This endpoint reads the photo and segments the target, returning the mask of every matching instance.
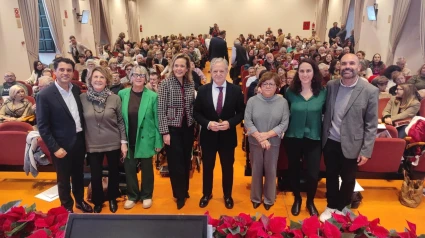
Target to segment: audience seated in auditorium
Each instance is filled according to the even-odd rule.
[[[324,63],[320,63],[318,66],[318,67],[323,78],[322,81],[322,86],[326,86],[327,82],[330,80],[329,65],[328,65]]]
[[[379,75],[384,71],[386,67],[384,63],[383,63],[381,59],[381,55],[377,53],[373,56],[373,58],[369,65],[369,68],[371,68],[373,75]]]
[[[407,82],[415,85],[417,90],[420,90],[418,91],[425,89],[425,64],[423,64],[418,70],[416,75],[413,75]]]
[[[128,85],[131,85],[129,81],[122,83],[120,77],[119,78],[119,73],[115,72],[113,72],[111,73],[112,79],[112,81],[109,89],[114,93],[118,95],[118,92],[123,89]],[[131,72],[131,69],[130,70]]]
[[[77,80],[81,79],[83,70],[86,69],[87,69],[86,62],[86,56],[83,54],[78,56],[78,61],[79,59],[78,63],[75,64],[75,70],[78,71],[79,75],[79,79],[77,79]]]
[[[27,95],[24,89],[21,85],[13,85],[9,91],[9,98],[6,99],[0,110],[0,121],[24,121],[26,117],[33,115],[32,103],[28,101],[25,97]]]
[[[340,61],[339,59],[336,59],[332,61],[329,68],[329,72],[330,74],[331,80],[338,79],[342,78],[341,77],[340,70],[341,66]]]
[[[389,79],[389,81],[386,89],[387,93],[391,87],[395,86],[395,82],[392,79],[392,73],[398,71],[396,72],[400,72],[402,71],[400,67],[396,65],[391,65],[387,67],[381,74],[382,75]]]
[[[405,75],[401,72],[397,71],[395,71],[391,74],[391,78],[395,84],[396,85],[392,86],[389,90],[389,93],[394,96],[396,95],[396,90],[398,85],[405,83],[406,81]]]
[[[391,97],[382,114],[382,122],[383,122],[389,125],[396,125],[398,132],[399,138],[403,138],[406,136],[405,129],[408,123],[401,126],[397,126],[394,122],[413,118],[418,112],[420,108],[420,103],[417,99],[415,93],[416,93],[416,89],[414,85],[406,83],[397,85],[396,91],[396,95]]]
[[[402,69],[402,74],[403,72],[404,76],[411,76],[411,70],[409,68],[405,67],[407,63],[406,64],[406,59],[403,57],[399,57],[397,60],[396,64]]]
[[[9,91],[12,86],[17,85],[22,86],[20,87],[24,88],[25,94],[28,94],[26,86],[16,81],[16,77],[14,73],[12,72],[6,72],[4,76],[4,83],[0,85],[0,96],[4,98],[9,96]]]
[[[96,66],[95,60],[93,59],[88,59],[86,62],[86,69],[83,70],[81,74],[81,82],[86,83],[88,82],[88,80],[91,76],[93,70]]]
[[[389,98],[392,96],[386,90],[388,83],[389,79],[384,76],[377,76],[377,77],[373,79],[371,83],[379,89],[379,99],[384,98]]]
[[[272,53],[268,53],[266,56],[266,60],[265,60],[263,65],[265,66],[268,71],[272,71],[276,72],[276,71],[280,64],[279,62],[275,61],[274,57]]]
[[[369,67],[368,69],[368,64],[365,59],[360,59],[359,61],[361,68],[359,72],[359,76],[363,78],[367,79],[373,75],[372,71]]]
[[[37,84],[38,83],[38,79],[42,76],[42,71],[43,73],[44,65],[40,62],[42,61],[36,60],[33,64],[34,69],[29,79],[26,80],[26,83],[30,84],[32,86]]]

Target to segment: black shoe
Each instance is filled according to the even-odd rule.
[[[89,204],[84,201],[80,202],[82,203],[77,203],[75,207],[78,209],[82,210],[85,213],[93,213],[93,209],[92,208]]]
[[[177,209],[179,210],[184,207],[185,203],[185,199],[177,199]]]
[[[301,213],[300,212],[302,201],[301,199],[295,199],[293,204],[291,210],[292,215],[297,216]]]
[[[258,208],[261,204],[262,203],[253,202],[252,200],[253,207],[254,209]]]
[[[274,205],[272,204],[273,205],[265,204],[264,202],[264,207],[267,211],[268,210]]]
[[[102,209],[102,205],[95,205],[94,208],[94,213],[101,213]]]
[[[234,203],[232,197],[228,197],[226,198],[226,197],[224,198],[225,206],[227,209],[232,209],[234,205]]]
[[[113,200],[110,200],[109,203],[109,208],[112,213],[115,213],[117,210],[118,209],[117,202],[114,198]]]
[[[309,212],[310,216],[314,216],[314,215],[318,216],[318,211],[314,204],[314,202],[307,202],[306,207]]]
[[[203,208],[207,206],[209,202],[210,199],[212,199],[212,195],[208,195],[210,196],[204,196],[200,199],[199,206],[201,208]]]

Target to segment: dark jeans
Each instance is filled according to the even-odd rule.
[[[91,174],[92,196],[92,200],[93,204],[97,205],[101,205],[105,201],[103,190],[102,182],[103,172],[103,163],[105,155],[107,159],[108,165],[108,181],[107,200],[114,200],[120,196],[119,187],[119,172],[118,168],[121,155],[121,150],[119,149],[117,150],[109,151],[105,152],[93,153],[88,153],[88,157],[90,162]]]
[[[128,199],[132,201],[151,199],[153,195],[154,184],[154,180],[153,165],[152,158],[134,158],[135,146],[130,146],[128,151],[129,157],[124,160],[124,166],[126,174],[127,190]],[[137,177],[137,166],[140,162],[141,170],[141,178],[140,189]]]
[[[407,135],[405,131],[405,128],[408,126],[406,125],[398,127],[397,128],[398,134],[398,138],[400,138],[404,139]]]
[[[74,201],[71,196],[71,177],[72,179],[72,192],[77,203],[81,203],[84,199],[84,170],[85,148],[84,132],[79,132],[75,143],[73,147],[70,151],[66,151],[67,153],[64,158],[56,158],[52,152],[51,154],[53,163],[56,171],[57,177],[57,181],[59,196],[60,202],[61,200],[61,205],[68,209],[73,209]]]
[[[293,192],[296,199],[300,199],[300,182],[301,176],[302,164],[301,160],[303,160],[307,167],[306,181],[307,189],[307,201],[313,202],[317,189],[318,183],[318,179],[320,170],[321,150],[321,140],[312,140],[304,137],[303,139],[284,137],[284,144],[285,148],[288,158],[288,167],[290,178],[290,184]]]
[[[210,146],[206,147],[202,147],[203,175],[203,195],[208,196],[212,194],[213,182],[213,172],[215,165],[217,151],[220,157],[220,161],[222,172],[222,185],[224,197],[231,197],[232,193],[233,181],[233,166],[235,158],[234,157],[235,148],[228,148],[220,147],[220,145],[215,145],[218,147],[208,145]]]
[[[168,166],[170,179],[172,187],[173,192],[173,196],[179,200],[184,200],[188,194],[189,186],[189,180],[191,164],[192,150],[194,139],[194,127],[193,125],[189,127],[185,126],[186,122],[187,121],[183,120],[183,127],[169,127],[170,141],[170,145],[165,146],[167,157]]]
[[[357,158],[346,158],[343,154],[341,146],[341,143],[330,139],[328,139],[325,146],[323,150],[326,168],[326,184],[327,207],[334,209],[337,209],[341,211],[345,207],[351,203],[352,194],[354,190],[357,168]],[[342,183],[339,188],[339,176],[341,176]]]

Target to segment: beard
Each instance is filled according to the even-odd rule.
[[[357,75],[357,72],[353,69],[343,69],[345,70],[341,70],[340,74],[341,74],[343,78],[351,78]],[[351,73],[350,76],[346,76],[345,72],[346,74],[347,72]]]

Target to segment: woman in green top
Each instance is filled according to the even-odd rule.
[[[307,183],[307,201],[306,206],[311,216],[319,214],[314,204],[314,198],[317,188],[318,178],[320,166],[321,152],[321,134],[322,112],[326,99],[326,90],[321,86],[322,76],[316,63],[309,59],[305,59],[300,64],[292,84],[286,93],[286,98],[290,106],[290,122],[284,138],[284,145],[287,153],[291,187],[294,194],[294,202],[291,211],[294,216],[299,215],[302,201],[300,194],[300,172],[302,168],[301,158],[307,166],[306,185]]]
[[[147,68],[140,66],[135,66],[130,73],[130,80],[133,87],[120,90],[118,94],[122,101],[122,115],[124,120],[125,128],[129,146],[128,155],[124,161],[124,165],[126,176],[128,200],[124,204],[124,209],[129,209],[133,208],[138,200],[142,201],[142,207],[146,209],[152,207],[152,197],[154,185],[154,178],[152,160],[152,156],[159,152],[163,145],[162,137],[159,131],[157,107],[157,94],[144,86],[145,82],[149,80]],[[137,176],[137,167],[139,163],[142,171],[142,179],[140,188],[139,188]]]

